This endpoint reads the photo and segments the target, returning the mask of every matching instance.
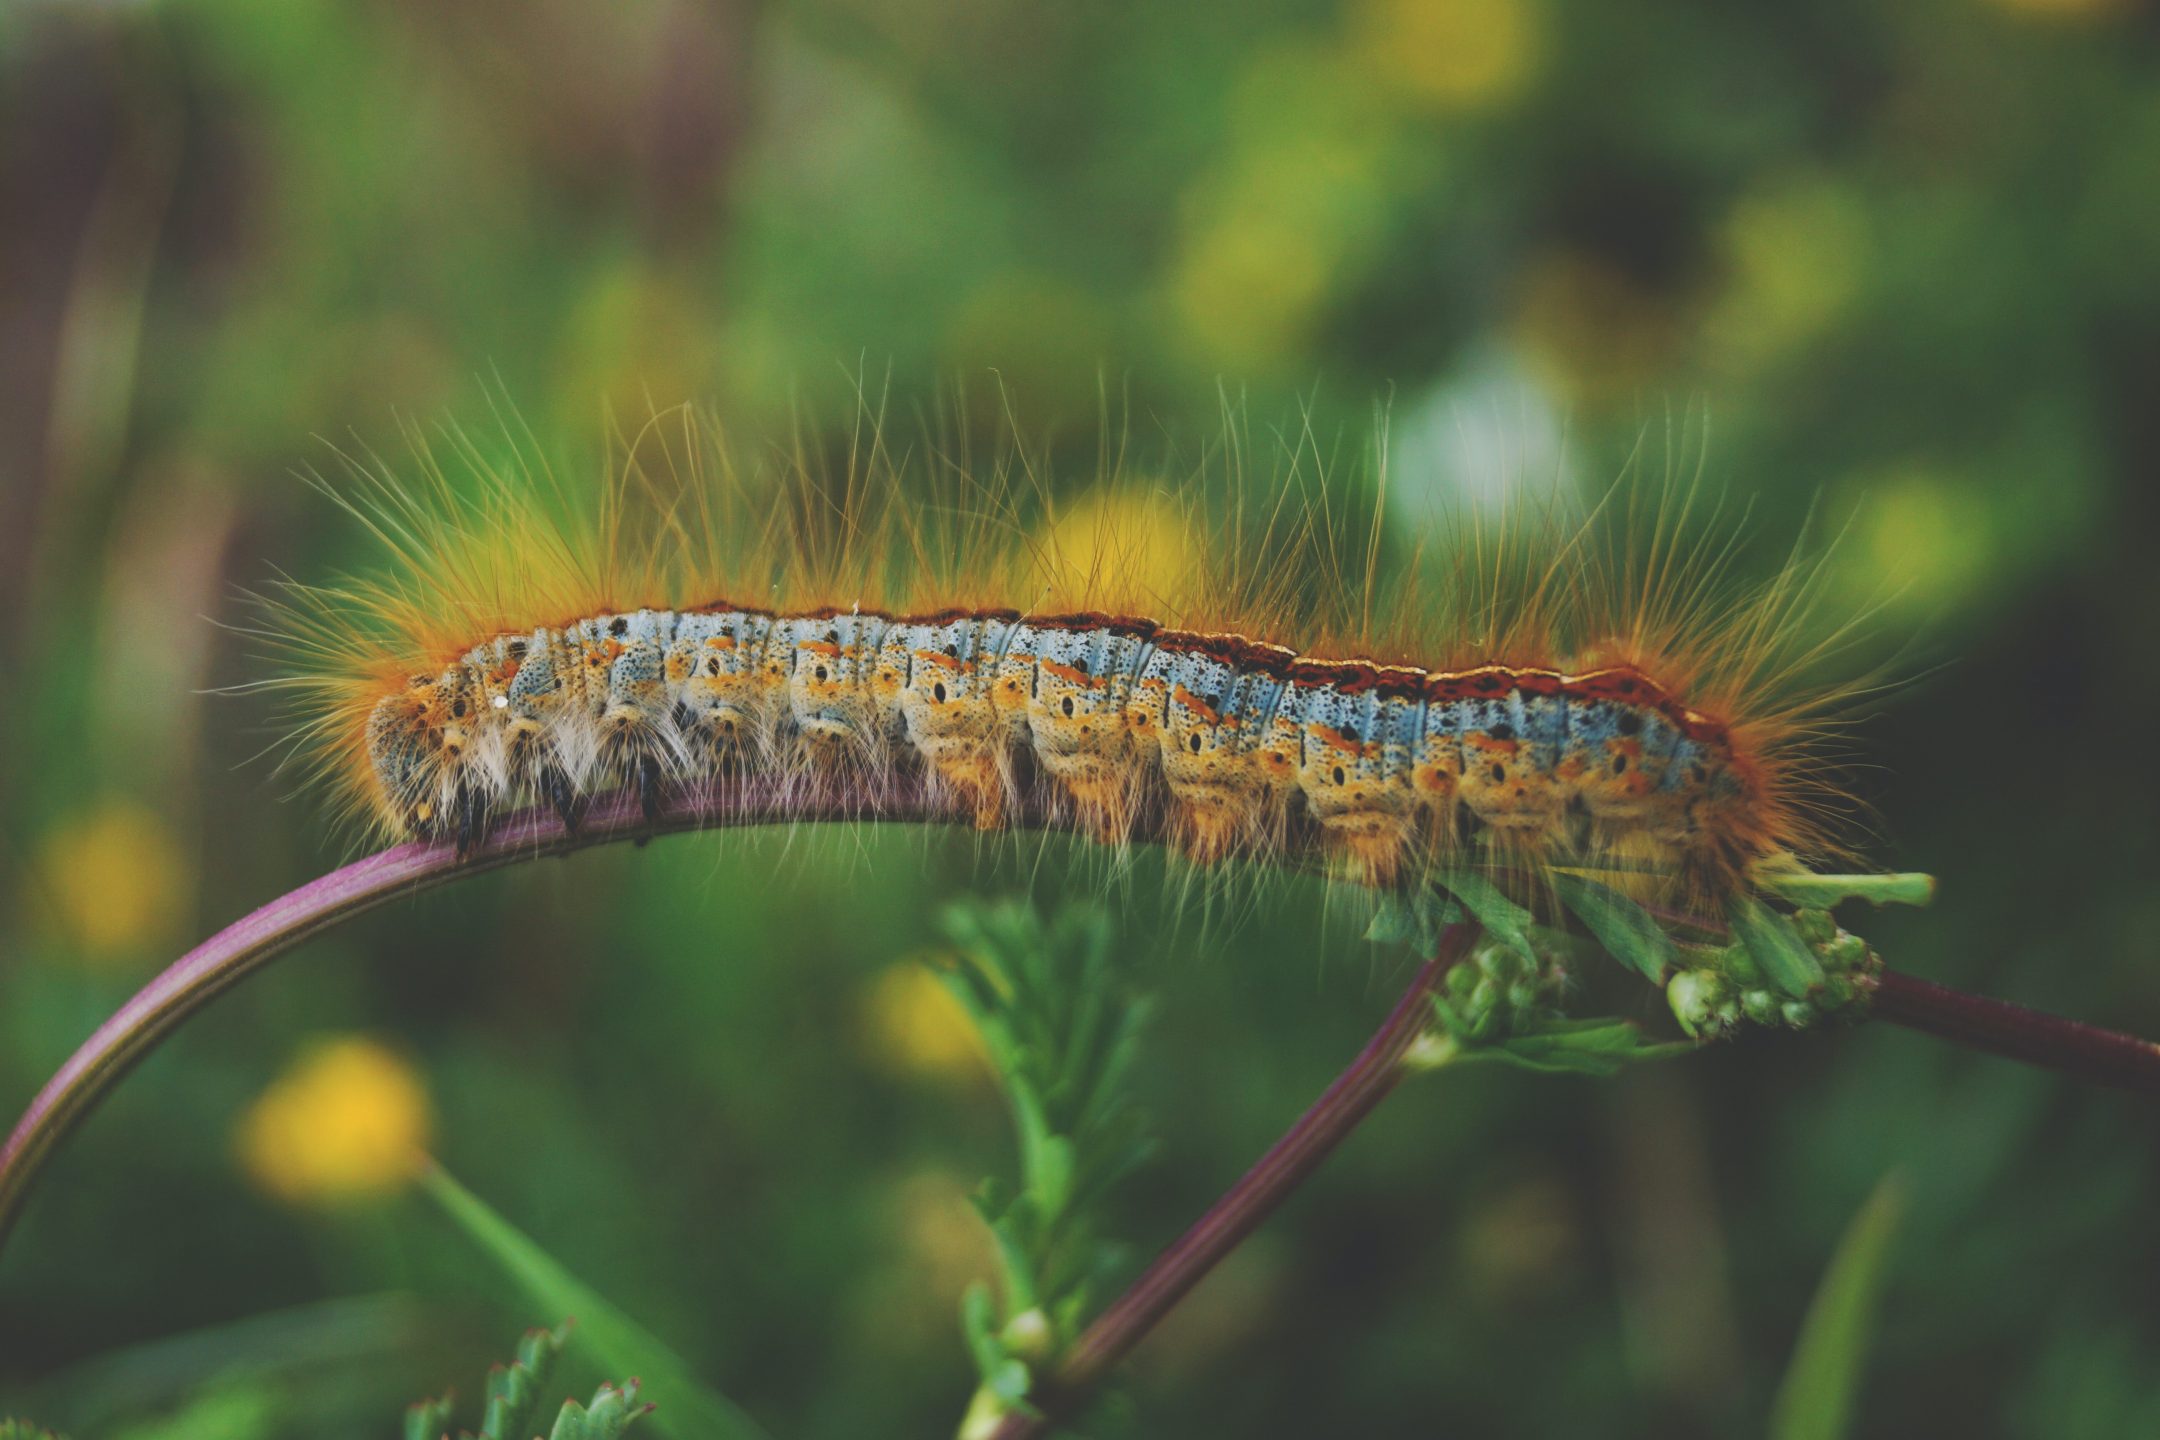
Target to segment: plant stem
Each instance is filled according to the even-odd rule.
[[[200,944],[153,979],[92,1034],[33,1099],[0,1150],[0,1248],[4,1246],[30,1187],[55,1148],[129,1070],[195,1011],[272,960],[344,920],[397,899],[504,866],[616,842],[685,831],[835,820],[912,823],[949,821],[954,817],[918,776],[897,775],[845,789],[747,776],[707,780],[669,792],[655,821],[648,823],[629,789],[596,798],[573,835],[546,807],[508,815],[485,843],[461,861],[449,843],[413,841],[349,864],[271,902]],[[1069,817],[1038,797],[1027,797],[1009,820],[1015,830],[1077,829]],[[1135,833],[1135,840],[1156,839],[1148,817]]]
[[[2147,1094],[2160,1094],[2160,1044],[2051,1015],[2008,1002],[1962,992],[1886,969],[1872,997],[1872,1014],[1879,1019],[1936,1036],[1963,1047],[1980,1050],[2102,1084]]]
[[[1446,973],[1467,954],[1479,930],[1474,924],[1457,924],[1444,931],[1436,954],[1421,969],[1363,1050],[1262,1158],[1080,1335],[1058,1366],[1029,1397],[1039,1414],[1012,1413],[992,1435],[992,1440],[1028,1440],[1046,1434],[1058,1416],[1071,1413],[1103,1378],[1188,1292],[1323,1163],[1403,1077],[1402,1055],[1433,1020],[1430,998]]]
[[[4,1246],[33,1182],[54,1150],[124,1075],[194,1011],[270,961],[341,921],[399,898],[493,869],[604,844],[694,830],[838,820],[941,824],[954,818],[918,775],[898,774],[840,789],[804,782],[733,776],[688,785],[665,795],[657,819],[647,822],[634,795],[626,790],[596,798],[574,836],[544,807],[507,816],[487,842],[461,861],[447,843],[413,843],[393,847],[332,872],[264,906],[194,948],[148,984],[90,1036],[34,1098],[0,1149],[0,1248]],[[2149,1042],[1885,972],[1874,1003],[1880,1018],[1968,1046],[2125,1088],[2160,1094],[2160,1049]],[[1070,814],[1033,793],[1025,794],[1008,821],[1015,830],[1077,830]],[[1146,811],[1131,837],[1140,843],[1159,839],[1160,817]]]

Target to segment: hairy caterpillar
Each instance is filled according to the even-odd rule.
[[[1743,886],[1751,865],[1826,844],[1818,817],[1833,807],[1816,744],[1854,689],[1816,678],[1847,632],[1819,626],[1820,573],[1793,565],[1763,586],[1732,583],[1730,544],[1690,539],[1686,493],[1648,484],[1581,516],[1553,503],[1461,532],[1390,569],[1376,516],[1360,561],[1340,559],[1339,486],[1299,470],[1269,491],[1234,476],[1225,502],[1196,478],[1172,498],[1112,467],[1069,517],[1027,453],[1009,447],[985,475],[933,445],[921,459],[894,454],[873,418],[839,466],[795,450],[776,465],[739,470],[723,438],[685,415],[657,419],[624,444],[596,516],[582,519],[517,446],[503,464],[454,431],[450,467],[417,435],[419,485],[359,462],[334,494],[389,550],[388,574],[326,587],[292,585],[273,603],[306,715],[299,738],[345,799],[391,836],[477,844],[509,806],[546,802],[571,826],[595,791],[630,785],[651,814],[666,786],[728,771],[771,770],[825,785],[920,766],[957,818],[995,829],[1023,786],[1043,786],[1090,834],[1116,844],[1146,807],[1160,807],[1163,832],[1193,860],[1315,852],[1361,883],[1388,887],[1477,851],[1536,865],[1602,855],[1710,898]]]

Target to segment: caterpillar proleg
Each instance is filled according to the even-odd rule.
[[[1815,746],[1855,686],[1820,679],[1845,631],[1821,626],[1819,573],[1801,564],[1752,587],[1734,581],[1729,543],[1704,538],[1684,486],[1637,481],[1573,512],[1554,502],[1459,527],[1403,560],[1372,529],[1361,558],[1340,559],[1344,487],[1307,472],[1275,487],[1143,484],[1113,465],[1076,504],[1062,503],[1033,456],[1011,449],[984,475],[928,446],[925,459],[894,454],[877,425],[835,466],[796,452],[774,466],[739,468],[717,429],[666,416],[622,444],[597,515],[581,520],[538,466],[494,460],[453,431],[449,466],[418,439],[417,486],[370,461],[328,487],[389,551],[384,573],[327,587],[291,586],[273,602],[306,716],[299,739],[347,802],[388,835],[475,845],[511,806],[546,803],[573,827],[588,796],[628,785],[651,811],[667,787],[719,773],[769,769],[837,785],[902,767],[920,768],[960,822],[996,829],[1022,787],[1041,786],[1095,838],[1119,844],[1145,807],[1194,862],[1313,855],[1359,883],[1391,887],[1477,852],[1540,864],[1600,855],[1712,898],[1743,885],[1751,865],[1824,846],[1820,815],[1835,808]]]

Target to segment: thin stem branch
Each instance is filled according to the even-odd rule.
[[[449,843],[407,843],[348,864],[264,906],[203,942],[162,972],[102,1024],[35,1096],[0,1150],[0,1247],[4,1247],[33,1181],[59,1144],[124,1076],[192,1013],[261,967],[336,924],[396,899],[505,866],[611,843],[685,831],[836,820],[906,823],[949,821],[955,818],[918,776],[896,775],[840,789],[809,782],[733,776],[686,785],[667,796],[655,821],[647,822],[633,793],[626,790],[596,798],[573,835],[544,807],[507,816],[484,845],[460,861]],[[1016,830],[1075,829],[1068,816],[1031,796],[1010,819]],[[1156,839],[1144,817],[1136,840]]]
[[[2104,1085],[2148,1094],[2160,1094],[2160,1045],[2137,1037],[2084,1024],[2000,1000],[1969,994],[1886,969],[1873,996],[1872,1015],[1885,1021],[1936,1036],[1966,1048],[1981,1050]]]
[[[1056,1370],[1030,1396],[1037,1415],[1011,1414],[990,1440],[1037,1440],[1080,1406],[1112,1366],[1132,1349],[1201,1279],[1288,1197],[1381,1101],[1402,1076],[1401,1058],[1431,1018],[1427,1002],[1442,978],[1474,941],[1476,926],[1457,925],[1444,934],[1438,955],[1425,965],[1365,1049],[1276,1144],[1080,1336]],[[1873,997],[1874,1016],[1967,1046],[2116,1087],[2160,1094],[2160,1045],[1885,970]]]
[[[1443,934],[1436,955],[1422,967],[1366,1046],[1319,1098],[1259,1161],[1082,1333],[1057,1367],[1029,1398],[1040,1414],[1012,1413],[992,1434],[992,1440],[1031,1440],[1048,1432],[1056,1417],[1071,1413],[1119,1360],[1331,1155],[1403,1077],[1402,1055],[1433,1020],[1430,998],[1447,972],[1467,954],[1479,930],[1474,924],[1457,924]]]

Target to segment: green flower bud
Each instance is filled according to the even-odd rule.
[[[1470,1034],[1474,1040],[1487,1040],[1501,1032],[1506,1018],[1500,1008],[1503,996],[1500,988],[1488,977],[1479,980],[1468,1001]]]
[[[1723,1028],[1730,1004],[1730,988],[1722,977],[1710,971],[1684,970],[1675,974],[1667,985],[1668,1002],[1677,1021],[1690,1036],[1699,1037]]]
[[[1804,1000],[1789,1000],[1782,1005],[1782,1017],[1787,1025],[1795,1029],[1809,1028],[1820,1018],[1819,1013],[1813,1004]]]
[[[1800,909],[1792,917],[1794,929],[1804,941],[1813,946],[1820,946],[1833,940],[1838,933],[1838,927],[1828,911],[1819,909]]]
[[[1869,954],[1866,942],[1859,937],[1848,933],[1841,933],[1822,951],[1826,967],[1836,970],[1851,971],[1860,969],[1865,965]]]
[[[1759,1025],[1769,1025],[1777,1023],[1781,1017],[1780,998],[1771,991],[1757,988],[1743,992],[1740,1001],[1742,1011],[1749,1020]]]
[[[1754,959],[1744,946],[1735,944],[1724,948],[1719,954],[1718,967],[1737,985],[1744,987],[1755,987],[1763,984],[1764,978]]]
[[[1534,967],[1529,959],[1510,947],[1494,946],[1485,950],[1480,958],[1480,965],[1487,975],[1504,985],[1531,976]]]
[[[1031,1362],[1040,1362],[1050,1355],[1055,1338],[1049,1317],[1041,1307],[1031,1307],[1012,1316],[998,1334],[1000,1341],[1008,1353]]]

